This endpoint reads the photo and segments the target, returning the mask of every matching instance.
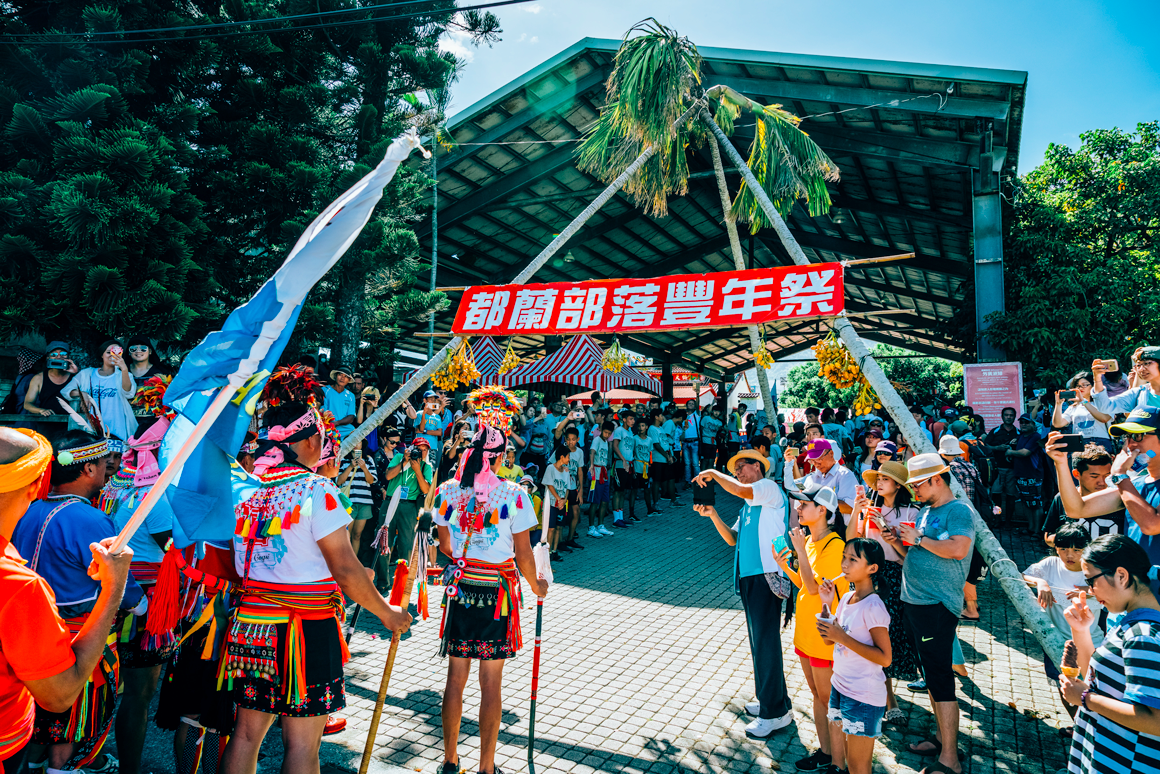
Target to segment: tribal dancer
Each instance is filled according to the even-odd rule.
[[[223,755],[223,768],[232,774],[255,773],[260,745],[276,717],[281,716],[284,757],[281,770],[284,774],[318,772],[319,749],[328,714],[345,706],[344,663],[349,657],[341,631],[344,592],[394,631],[406,631],[411,616],[381,597],[352,550],[347,531],[351,518],[340,502],[340,492],[332,482],[314,472],[322,459],[324,447],[323,419],[315,406],[299,401],[281,401],[263,415],[268,438],[260,444],[255,470],[262,484],[257,492],[236,509],[237,519],[233,544],[235,569],[242,578],[242,591],[227,638],[221,681],[231,684],[238,707],[236,726]]]
[[[106,482],[110,452],[107,441],[77,430],[65,433],[54,443],[51,467],[51,491],[46,499],[33,502],[13,533],[12,544],[28,561],[28,567],[47,582],[55,596],[57,610],[73,637],[79,633],[92,613],[101,591],[101,583],[87,575],[92,553],[88,546],[116,534],[111,518],[90,504]],[[63,712],[51,712],[38,705],[29,757],[33,761],[41,756],[40,746],[47,747],[47,773],[87,768],[100,751],[112,725],[117,703],[118,660],[114,636],[110,630],[101,660],[73,705]],[[130,578],[119,608],[143,614],[146,605],[141,588]],[[116,770],[117,762],[110,757],[97,771]]]
[[[470,674],[471,660],[479,660],[481,693],[479,773],[501,774],[494,761],[502,708],[501,688],[504,659],[513,657],[522,645],[519,614],[521,572],[537,596],[546,596],[548,583],[537,578],[528,531],[538,525],[530,497],[518,484],[498,478],[496,472],[504,457],[511,416],[520,407],[513,395],[495,386],[473,392],[469,399],[479,412],[480,426],[469,449],[463,455],[456,477],[437,488],[436,517],[441,552],[454,558],[446,573],[440,655],[450,656],[442,710],[445,758],[441,774],[457,774],[461,769],[457,749],[463,706],[463,693]]]
[[[166,593],[158,596],[158,579],[167,572],[176,573],[176,567],[163,567],[163,562],[174,563],[177,555],[167,558],[166,551],[172,535],[172,510],[158,507],[152,509],[143,524],[128,541],[135,555],[131,575],[145,591],[150,606],[147,614],[130,616],[120,627],[118,648],[123,686],[121,706],[118,710],[115,729],[121,774],[137,774],[147,731],[148,710],[164,665],[176,655],[178,644],[176,629],[181,618],[177,583],[170,584]],[[112,519],[118,532],[127,524],[160,475],[156,456],[172,415],[162,401],[170,377],[151,377],[137,396],[142,405],[152,410],[154,417],[140,420],[135,435],[128,441],[120,469],[112,476],[101,495],[100,506]]]
[[[102,587],[85,624],[75,635],[70,633],[57,610],[55,597],[45,580],[27,567],[27,562],[9,541],[33,501],[47,494],[51,476],[49,468],[55,453],[46,438],[32,431],[0,428],[0,768],[7,774],[27,774],[27,744],[34,731],[37,703],[52,712],[66,712],[87,687],[104,654],[128,575],[131,550],[113,557],[106,553],[114,538],[110,537],[89,546],[92,563],[85,563]]]

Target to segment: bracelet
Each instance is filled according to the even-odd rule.
[[[1081,700],[1080,704],[1087,712],[1092,712],[1088,705],[1088,697],[1092,689],[1089,687],[1082,692],[1081,696]]]

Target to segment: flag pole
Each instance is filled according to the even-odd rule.
[[[119,534],[108,552],[114,555],[120,553],[173,481],[183,466],[238,390],[232,381],[222,387],[193,430],[159,476],[144,499]],[[247,379],[241,379],[240,383],[244,384]]]

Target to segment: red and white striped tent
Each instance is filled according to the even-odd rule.
[[[507,387],[525,387],[548,383],[553,384],[562,384],[604,392],[619,388],[633,387],[660,394],[660,382],[627,365],[618,373],[605,369],[602,364],[603,349],[588,335],[578,335],[571,338],[562,348],[551,355],[542,359],[522,364],[508,373],[497,377],[495,383]]]
[[[481,385],[491,385],[497,383],[498,372],[504,358],[504,351],[493,337],[486,336],[473,339],[470,343],[477,368],[481,376],[475,381]]]

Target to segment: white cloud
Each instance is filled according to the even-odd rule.
[[[460,30],[450,30],[439,39],[439,50],[451,53],[464,63],[473,61],[475,54],[472,48],[470,36],[467,32]]]
[[[529,5],[520,5],[521,10],[528,13],[537,14],[542,10],[542,6],[537,3]]]
[[[530,38],[529,42],[533,44],[538,43],[538,39],[539,40],[538,36],[534,36]]]
[[[527,38],[527,34],[526,32],[521,34],[521,35],[516,42],[522,42]]]

